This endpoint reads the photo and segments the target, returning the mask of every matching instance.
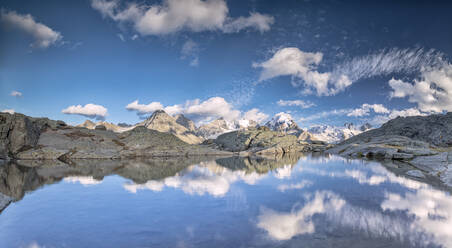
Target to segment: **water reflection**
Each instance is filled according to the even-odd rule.
[[[27,244],[44,247],[76,246],[66,239],[58,240],[62,234],[40,239],[45,233],[46,226],[41,227],[43,221],[35,216],[50,220],[48,229],[64,230],[67,225],[83,220],[73,234],[85,239],[86,246],[92,244],[86,232],[97,234],[92,240],[107,240],[100,247],[111,247],[123,242],[124,246],[142,247],[165,246],[172,247],[180,245],[191,247],[233,246],[258,247],[294,246],[317,247],[334,243],[336,247],[404,247],[452,247],[452,198],[449,192],[440,187],[404,176],[405,168],[398,164],[359,160],[349,160],[334,156],[306,155],[295,156],[255,158],[248,157],[163,159],[120,161],[122,160],[82,160],[70,165],[59,162],[21,161],[0,166],[0,224],[0,247],[28,247]],[[57,188],[63,188],[64,199],[71,208],[65,208],[52,202],[42,203],[41,207],[50,205],[49,211],[30,215],[40,198],[52,199]],[[99,228],[98,223],[90,229],[88,224],[100,217],[105,224]],[[23,227],[27,233],[38,233],[34,236],[26,237],[19,234]],[[112,229],[119,233],[110,241]],[[135,240],[123,240],[134,234]],[[82,199],[84,208],[78,209]],[[38,223],[33,226],[33,217]]]
[[[286,240],[290,239],[296,235],[309,233],[310,234],[316,230],[312,220],[313,215],[328,212],[334,212],[340,210],[345,205],[345,201],[333,193],[328,191],[316,191],[313,197],[309,196],[306,197],[307,202],[303,205],[295,204],[289,213],[279,212],[262,207],[261,213],[258,217],[258,222],[257,226],[267,231],[270,237],[279,240]]]
[[[258,218],[257,227],[265,230],[270,238],[276,240],[289,240],[301,234],[313,234],[316,230],[316,225],[321,226],[326,224],[340,228],[347,228],[351,230],[357,230],[371,237],[398,240],[402,244],[424,247],[431,246],[452,247],[452,198],[450,193],[434,188],[430,185],[401,176],[396,175],[386,169],[375,162],[363,161],[353,161],[361,167],[336,171],[321,166],[300,168],[304,173],[314,174],[322,177],[351,179],[362,185],[377,187],[385,183],[397,184],[406,189],[403,194],[390,192],[391,187],[382,189],[378,188],[373,190],[384,190],[384,198],[378,209],[374,210],[364,208],[351,204],[342,196],[331,191],[318,190],[313,193],[304,194],[303,199],[292,205],[292,209],[287,212],[273,210],[262,206]],[[281,185],[277,188],[283,192],[290,188],[301,189],[312,185],[312,181],[303,181],[297,184]],[[322,157],[321,162],[304,158],[300,159],[319,165],[332,160],[345,162],[344,158],[334,157]],[[321,222],[314,223],[314,215],[320,218]]]
[[[135,193],[139,190],[147,189],[154,191],[162,191],[164,187],[177,188],[188,194],[195,194],[200,195],[209,194],[216,197],[222,197],[228,192],[231,184],[240,180],[248,184],[252,185],[267,175],[263,174],[259,174],[253,171],[249,173],[245,171],[233,171],[227,168],[219,166],[215,161],[210,161],[208,162],[202,162],[198,165],[189,167],[171,177],[160,180],[152,180],[148,181],[144,184],[128,183],[124,185],[124,188],[130,192]]]

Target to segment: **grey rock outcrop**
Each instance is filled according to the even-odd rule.
[[[376,158],[398,160],[409,164],[415,168],[426,173],[437,177],[445,184],[452,186],[452,113],[424,116],[401,117],[391,120],[384,124],[379,128],[368,131],[350,138],[340,143],[327,151],[329,153],[338,154],[343,156]]]
[[[150,130],[142,126],[140,126],[128,131],[121,133],[115,133],[111,131],[101,130],[78,129],[50,130],[42,133],[35,148],[20,152],[16,156],[17,159],[24,159],[29,160],[38,159],[58,159],[68,163],[74,159],[110,159],[145,157],[188,156],[218,154],[228,154],[226,152],[215,150],[205,146],[187,144],[172,134],[159,132],[154,130]]]
[[[443,115],[443,114],[424,116],[398,117],[385,123],[380,128],[374,129],[353,137],[345,141],[345,143],[354,143],[374,137],[381,136],[394,135],[406,137],[415,140],[423,141],[430,144],[441,147],[448,147],[452,146],[452,112],[447,113]]]
[[[14,113],[16,114],[0,113],[0,159],[12,158],[15,154],[33,148],[37,145],[41,133],[49,129],[57,130],[67,126],[64,122],[51,120],[44,118],[34,118],[26,116],[22,114]]]
[[[288,135],[281,132],[271,131],[266,127],[262,127],[252,130],[242,130],[226,133],[219,136],[214,142],[217,146],[220,149],[233,152],[239,152],[253,154],[281,154],[297,152],[304,152],[311,151],[315,149],[319,149],[323,150],[326,146],[322,145],[314,145],[298,140],[297,136],[293,135]]]

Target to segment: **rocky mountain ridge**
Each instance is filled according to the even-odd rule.
[[[158,111],[149,118],[131,129],[120,133],[108,130],[102,125],[97,125],[92,129],[70,126],[61,121],[55,121],[44,118],[34,118],[19,114],[0,113],[0,128],[2,137],[0,145],[0,159],[39,160],[59,160],[68,163],[75,159],[113,159],[147,157],[195,156],[204,155],[232,155],[239,152],[224,145],[219,146],[219,141],[215,143],[209,142],[200,145],[190,144],[182,139],[180,135],[194,135],[181,125],[176,123],[175,119],[162,111]],[[315,144],[298,140],[297,136],[269,130],[266,126],[258,128],[242,129],[224,134],[236,135],[238,132],[240,137],[251,137],[254,141],[250,143],[253,149],[246,149],[246,155],[261,153],[274,154],[281,154],[305,150]],[[231,146],[243,146],[244,139],[233,139]],[[320,142],[317,146],[324,146]]]

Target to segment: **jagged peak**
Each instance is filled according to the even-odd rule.
[[[88,119],[84,121],[83,124],[94,124],[92,125],[96,124],[90,120],[89,121]]]
[[[155,111],[154,111],[152,115],[157,115],[164,114],[168,115],[164,110],[160,109]]]

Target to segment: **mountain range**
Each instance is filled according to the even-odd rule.
[[[221,134],[237,130],[245,130],[259,127],[258,123],[252,120],[242,119],[230,121],[223,118],[219,118],[210,122],[197,127],[194,122],[182,114],[179,114],[173,117],[162,110],[156,110],[150,117],[143,121],[134,125],[128,125],[124,123],[116,125],[112,123],[101,121],[95,123],[89,120],[77,126],[92,129],[105,129],[120,133],[130,130],[138,126],[143,126],[149,129],[172,134],[189,144],[198,144],[207,139],[214,139]],[[299,127],[290,114],[281,112],[277,114],[263,125],[271,130],[293,135],[297,136],[299,140],[308,141],[323,141],[329,143],[337,143],[368,130],[372,128],[370,124],[367,123],[359,127],[357,127],[351,123],[346,123],[341,127],[326,125],[321,125],[313,126],[306,130]]]

